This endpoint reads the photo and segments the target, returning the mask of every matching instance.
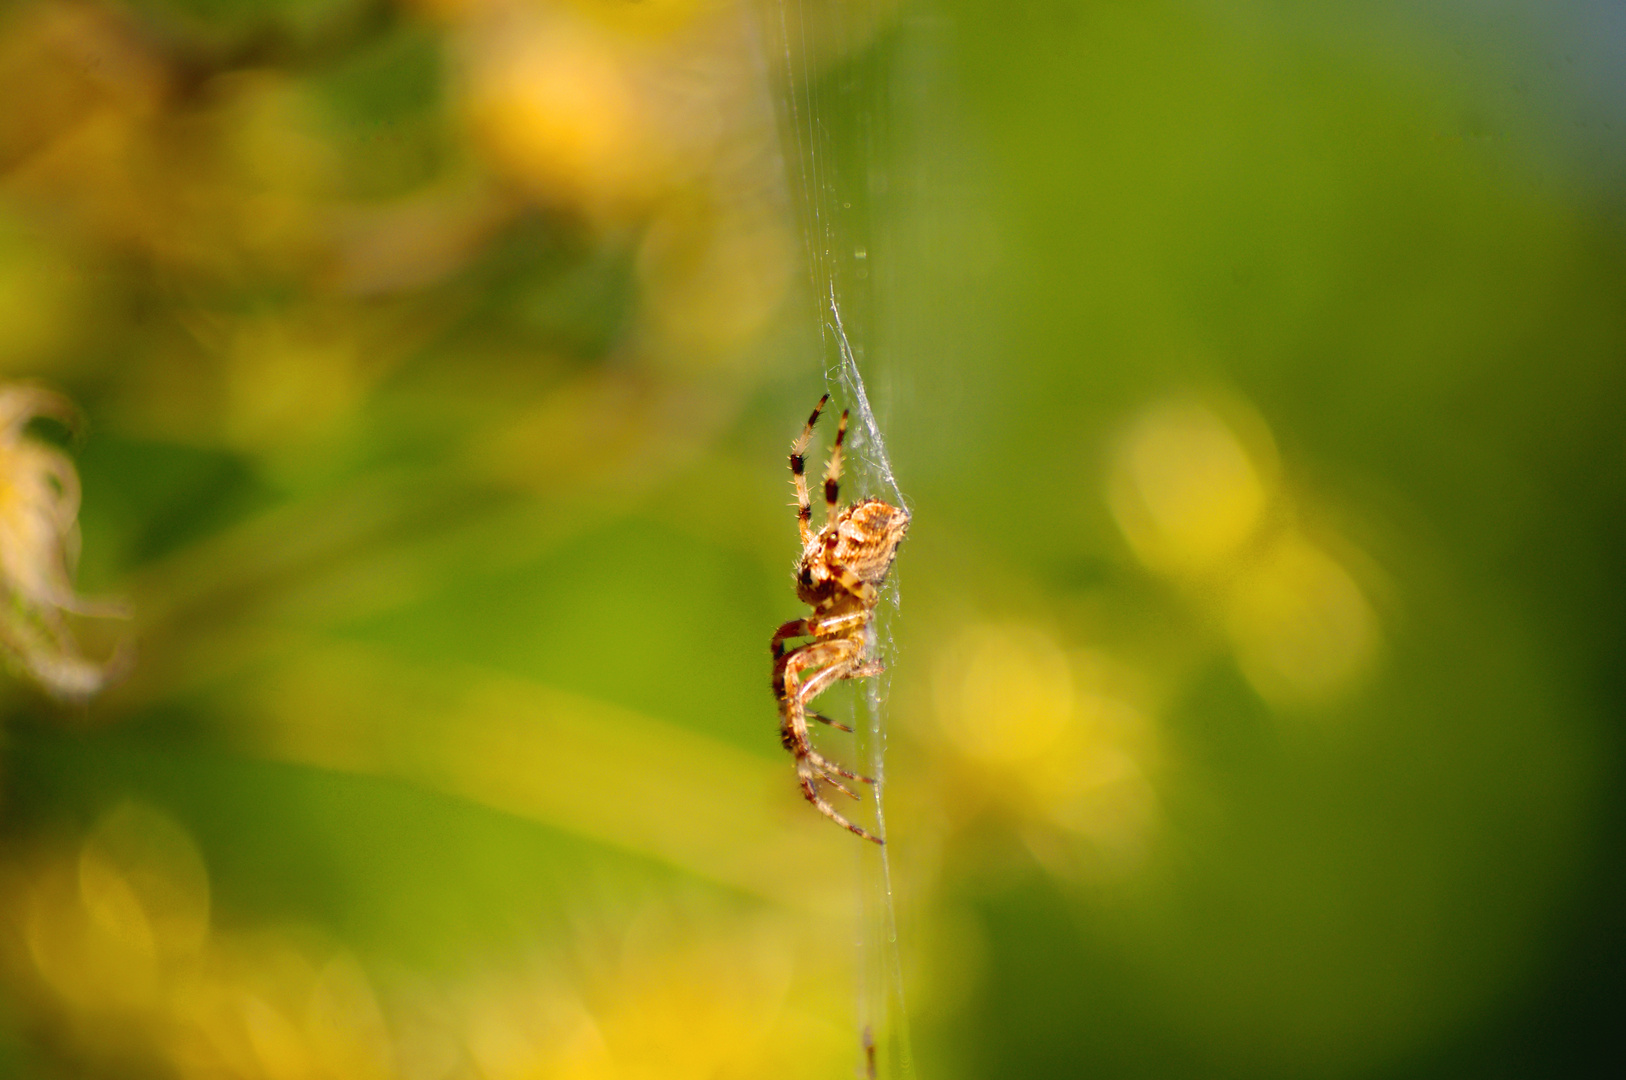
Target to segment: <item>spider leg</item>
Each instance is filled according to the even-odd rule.
[[[855,800],[861,800],[861,797],[855,792],[830,776],[826,775],[821,775],[817,778],[822,782],[831,786],[846,795]]]
[[[815,407],[808,419],[801,434],[795,441],[789,458],[797,499],[797,509],[799,533],[804,550],[812,537],[811,521],[811,505],[805,478],[805,453],[810,443],[816,422],[830,395],[825,394]]]
[[[815,715],[806,710],[806,704],[837,680],[856,677],[854,672],[863,670],[867,665],[858,662],[858,650],[862,647],[856,643],[843,641],[851,649],[847,656],[832,661],[795,689],[796,703],[804,716]],[[797,755],[811,760],[816,770],[828,779],[835,775],[865,783],[873,783],[873,779],[847,770],[831,762],[816,751],[808,744]]]
[[[810,718],[847,733],[853,733],[853,728],[845,724],[832,719],[817,712],[808,711],[806,715]]]
[[[834,520],[839,499],[839,481],[842,474],[843,458],[843,445],[848,425],[848,411],[844,410],[841,417],[823,482],[823,488],[827,511],[826,522]]]
[[[820,670],[798,685],[799,702],[804,707],[836,681],[864,677],[880,672],[871,668],[877,661],[861,662],[859,656],[863,645],[848,639],[836,639],[849,646],[851,651],[837,659],[809,663],[801,666],[807,667],[820,666]],[[803,646],[803,650],[816,648],[829,642]]]
[[[816,779],[808,763],[798,760],[798,774],[803,795],[820,812],[835,822],[864,839],[880,845],[884,844],[884,839],[876,836],[850,821],[837,812],[818,792],[816,785]]]
[[[847,567],[832,563],[833,577],[842,587],[858,599],[864,607],[871,608],[876,604],[878,597],[878,590],[871,584],[862,580]],[[833,533],[828,546],[834,546],[835,537]]]
[[[800,760],[812,752],[807,733],[805,705],[831,680],[830,672],[850,667],[861,646],[847,639],[836,639],[811,643],[792,650],[776,663],[773,680],[774,690],[780,701],[782,717],[781,736],[784,743]],[[816,673],[803,682],[802,673],[810,668],[819,668]]]
[[[868,610],[857,610],[807,619],[808,632],[812,635],[824,638],[839,636],[848,636],[854,631],[868,624],[871,616]]]
[[[816,752],[810,751],[808,757],[814,762],[815,769],[824,774],[826,779],[834,783],[829,774],[837,775],[863,783],[874,784],[873,778],[863,776],[849,771],[836,765]]]
[[[854,643],[854,653],[830,662],[805,681],[798,683],[793,692],[803,716],[809,716],[849,732],[853,729],[806,709],[806,704],[836,681],[866,677],[880,673],[885,667],[878,661],[859,662],[856,648],[862,648]],[[797,755],[809,757],[819,771],[832,773],[865,783],[874,783],[873,779],[843,769],[814,751],[809,741]],[[808,646],[803,649],[811,649],[817,646]]]
[[[799,619],[786,622],[777,629],[772,637],[771,648],[773,656],[776,661],[780,660],[786,653],[784,642],[789,639],[806,636],[811,633],[808,620],[804,619]]]
[[[806,683],[797,682],[789,673],[793,667],[797,674],[808,668],[822,669],[833,662],[831,650],[824,648],[832,642],[816,640],[786,651],[783,641],[792,637],[808,636],[813,632],[805,628],[805,619],[784,624],[772,643],[774,658],[772,690],[783,706],[793,697],[800,697],[799,704],[804,705],[812,697],[805,692]],[[807,681],[814,682],[824,673],[821,669]],[[791,679],[792,690],[787,694],[787,678]],[[828,682],[819,682],[820,689]]]
[[[812,643],[791,651],[776,665],[775,688],[780,698],[782,715],[781,738],[785,746],[795,757],[799,785],[805,798],[823,814],[859,836],[879,844],[885,842],[839,814],[821,795],[817,785],[822,780],[852,794],[829,774],[862,780],[858,776],[831,764],[812,749],[807,730],[807,702],[843,672],[851,669],[861,653],[862,644],[846,637]],[[820,669],[804,683],[801,679],[802,672],[810,667]]]
[[[858,611],[821,617],[793,620],[784,623],[775,631],[771,643],[771,650],[776,661],[780,659],[788,652],[783,645],[786,640],[801,637],[826,638],[855,626],[861,626],[869,621],[868,612]]]

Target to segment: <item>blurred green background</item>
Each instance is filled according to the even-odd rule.
[[[889,616],[888,827],[914,1046],[922,1078],[1603,1076],[1616,1058],[1626,946],[1621,746],[1626,304],[1626,24],[1608,4],[1031,3],[664,0],[12,0],[0,16],[0,376],[71,397],[83,423],[15,420],[0,447],[0,630],[12,668],[0,688],[0,1075],[45,1078],[783,1078],[857,1075],[858,842],[800,802],[768,692],[768,634],[797,614],[786,449],[824,383],[817,300],[837,282],[913,524],[896,569],[901,607]],[[40,589],[73,515],[30,533],[56,447],[72,456],[82,489],[77,589],[128,609],[112,618]],[[107,685],[88,695],[63,682],[70,661]],[[15,643],[64,619],[47,655]],[[819,733],[827,753],[857,762],[840,732]],[[885,493],[860,463],[847,493]]]

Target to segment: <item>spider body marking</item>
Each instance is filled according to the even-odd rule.
[[[843,817],[824,799],[821,784],[855,798],[859,797],[838,778],[873,784],[873,780],[838,767],[813,749],[806,724],[809,718],[846,731],[852,729],[808,709],[813,699],[836,681],[878,675],[884,665],[868,657],[870,627],[879,592],[910,522],[908,511],[871,497],[844,508],[839,507],[839,486],[848,413],[843,411],[823,481],[826,510],[824,525],[815,532],[811,524],[811,505],[805,475],[805,456],[816,423],[829,397],[825,395],[814,409],[789,454],[802,550],[796,569],[797,596],[813,608],[811,616],[782,624],[772,637],[773,688],[779,703],[781,742],[794,757],[801,794],[823,814],[858,835],[879,844],[885,841]],[[792,639],[807,639],[802,645],[786,648]]]

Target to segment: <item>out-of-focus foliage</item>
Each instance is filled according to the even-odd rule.
[[[0,17],[0,638],[15,669],[0,687],[0,1073],[31,1077],[361,1078],[832,1077],[854,1069],[855,841],[803,805],[775,736],[767,635],[799,612],[787,574],[796,538],[783,455],[820,387],[805,246],[836,235],[875,269],[860,347],[915,525],[897,563],[903,604],[890,623],[889,819],[906,986],[923,1077],[1595,1075],[1621,966],[1621,629],[1626,236],[1608,174],[1584,174],[1538,52],[1466,49],[1373,3],[1305,17],[1274,4],[865,4],[707,0],[17,0]],[[780,121],[816,132],[814,158],[780,150]]]

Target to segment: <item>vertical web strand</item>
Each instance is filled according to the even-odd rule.
[[[878,6],[858,0],[758,0],[765,48],[783,131],[787,178],[801,227],[827,388],[850,408],[856,421],[848,445],[854,489],[908,507],[893,472],[861,367],[871,369],[877,351],[874,313],[878,265],[876,200],[887,188],[875,134],[886,119],[882,93],[886,67]],[[887,1080],[911,1080],[915,1077],[902,984],[889,844],[854,844],[859,864],[857,1027],[858,1075]],[[887,675],[863,680],[865,722],[854,725],[865,770],[874,780],[871,799],[877,834],[887,836],[884,812]],[[889,663],[893,660],[891,620],[899,608],[898,576],[894,571],[871,630],[870,651]]]

